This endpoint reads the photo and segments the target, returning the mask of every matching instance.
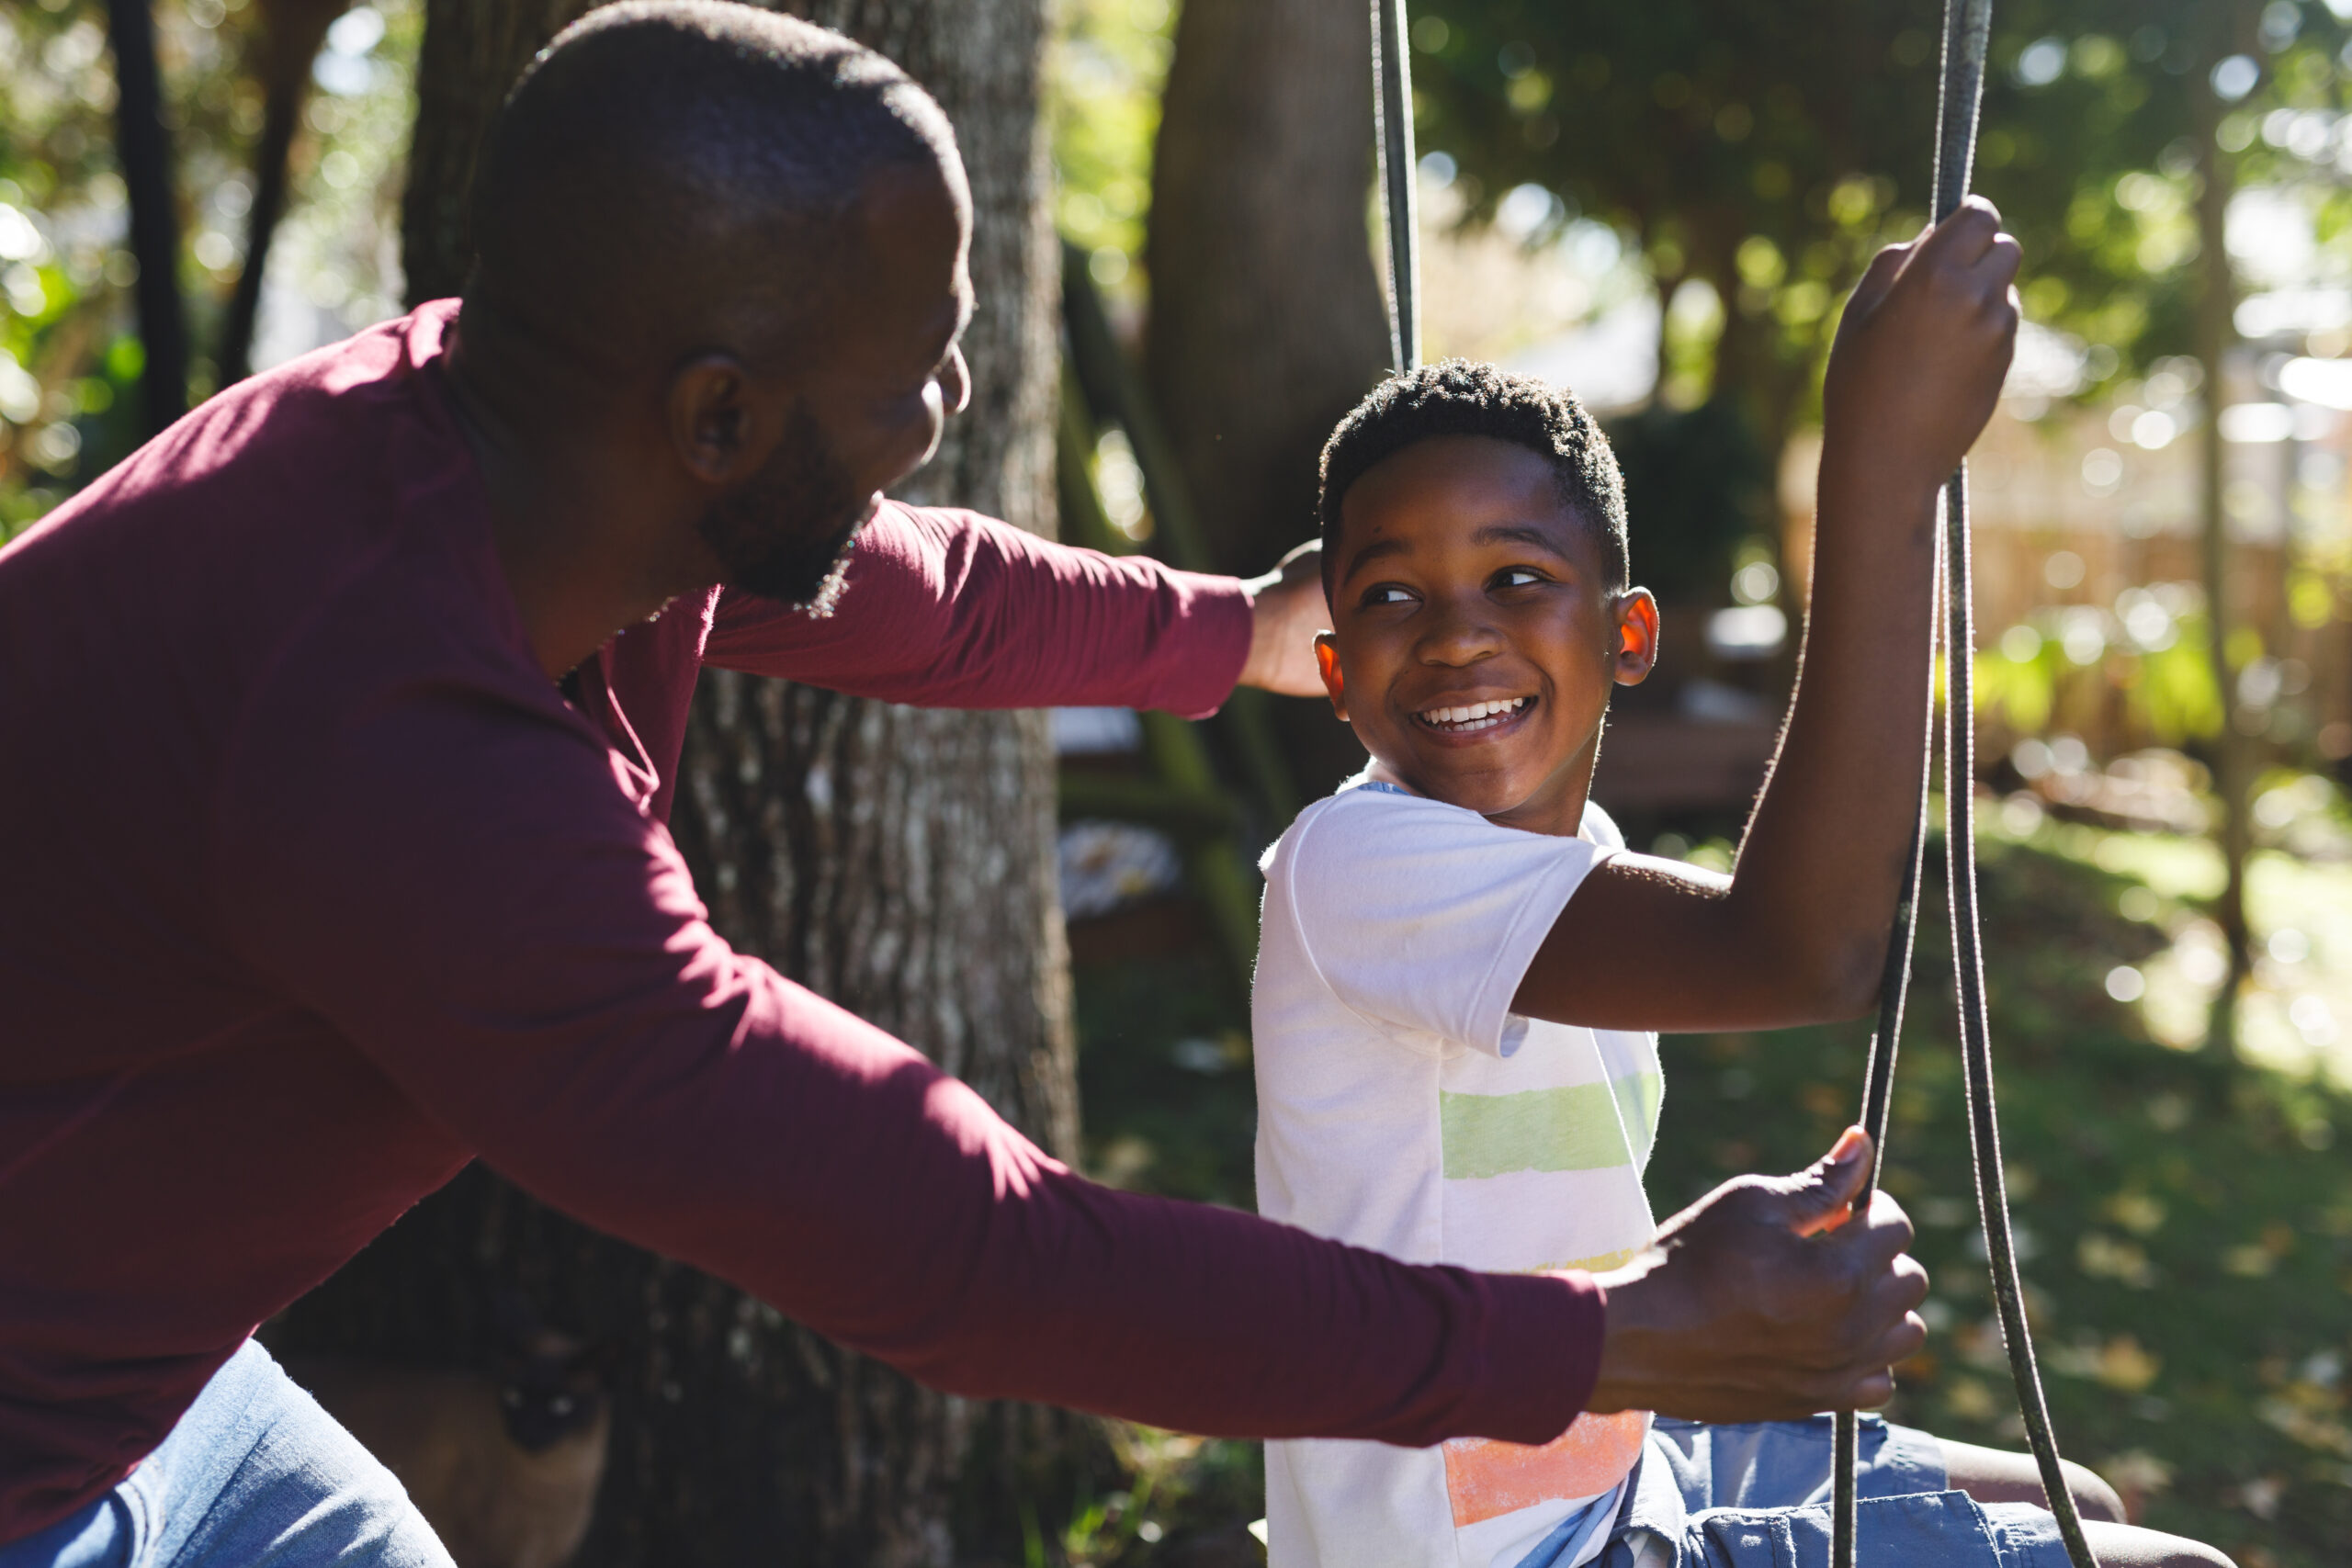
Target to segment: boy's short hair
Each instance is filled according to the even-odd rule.
[[[1327,592],[1338,567],[1342,501],[1353,483],[1381,460],[1421,440],[1446,435],[1484,435],[1526,447],[1551,461],[1562,502],[1596,534],[1614,588],[1631,582],[1626,516],[1620,469],[1605,435],[1575,394],[1532,377],[1510,373],[1487,364],[1450,358],[1383,381],[1339,423],[1322,452],[1319,511]]]

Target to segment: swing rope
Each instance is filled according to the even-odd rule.
[[[1416,368],[1420,361],[1416,162],[1405,0],[1371,0],[1374,130],[1389,283],[1387,301],[1392,367],[1399,376]]]
[[[1974,853],[1973,694],[1973,615],[1965,461],[1946,485],[1929,642],[1945,649],[1944,758],[1947,879],[1974,1177],[1994,1294],[2026,1430],[2050,1506],[2075,1568],[2098,1568],[2061,1463],[2027,1324],[2004,1183],[1983,973]],[[1393,367],[1402,375],[1419,362],[1419,283],[1414,153],[1405,0],[1371,0],[1374,125],[1388,266],[1388,311]],[[1946,0],[1932,208],[1937,223],[1951,216],[1968,194],[1989,39],[1991,0]],[[1883,1164],[1893,1079],[1915,944],[1918,886],[1927,836],[1928,767],[1923,765],[1918,812],[1899,892],[1883,977],[1879,1017],[1864,1074],[1862,1125],[1872,1140],[1871,1168],[1854,1209],[1866,1212]],[[1854,1568],[1858,1514],[1858,1417],[1850,1410],[1836,1416],[1833,1465],[1833,1568]],[[1923,758],[1931,765],[1937,733],[1932,701],[1922,741]]]
[[[1866,1214],[1883,1167],[1893,1079],[1916,939],[1916,896],[1923,861],[1928,810],[1928,767],[1923,763],[1917,813],[1899,888],[1882,981],[1879,1018],[1867,1060],[1863,1088],[1862,1125],[1871,1140],[1871,1164],[1852,1210]],[[1853,1568],[1858,1519],[1859,1426],[1856,1412],[1837,1412],[1834,1423],[1832,1568]],[[1944,542],[1939,532],[1935,548],[1929,634],[1931,688],[1922,739],[1922,759],[1932,759],[1937,738],[1933,696],[1933,653],[1938,643]]]
[[[1944,723],[1946,859],[1959,1022],[1978,1203],[1995,1301],[2024,1424],[2049,1504],[2075,1568],[2098,1568],[2060,1461],[2027,1323],[2004,1182],[1983,975],[1981,921],[1975,880],[1973,701],[1973,619],[1966,467],[1964,461],[1947,482],[1943,530],[1938,545],[1946,688]],[[1991,0],[1946,0],[1932,213],[1939,223],[1957,209],[1970,183],[1989,35]],[[1866,1209],[1883,1161],[1892,1083],[1916,930],[1917,884],[1925,839],[1927,770],[1923,768],[1921,807],[1890,938],[1880,1016],[1864,1079],[1863,1125],[1873,1142],[1872,1168],[1856,1210]],[[1852,1412],[1836,1417],[1832,1568],[1854,1568],[1857,1517],[1858,1420]],[[1931,716],[1924,751],[1932,759],[1934,728]]]

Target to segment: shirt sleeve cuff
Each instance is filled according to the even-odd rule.
[[[1462,1429],[1521,1444],[1544,1444],[1560,1436],[1587,1405],[1597,1384],[1605,1332],[1606,1294],[1590,1274],[1577,1269],[1526,1275],[1489,1276],[1497,1293],[1489,1364],[1495,1376],[1480,1408]]]
[[[1251,601],[1238,579],[1170,570],[1168,574],[1183,596],[1179,624],[1182,636],[1171,640],[1161,680],[1144,706],[1161,708],[1189,719],[1204,718],[1216,712],[1231,694],[1247,662],[1253,637],[1254,615]]]

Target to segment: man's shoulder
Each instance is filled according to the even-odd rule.
[[[331,537],[356,520],[384,510],[463,457],[441,409],[424,407],[416,384],[420,347],[436,355],[438,339],[422,313],[380,325],[262,373],[216,394],[70,498],[0,555],[0,569],[25,561],[141,550],[153,567],[178,552],[198,559],[228,560],[257,547],[281,558],[300,558],[306,543]],[[250,584],[269,580],[267,560],[238,560],[236,580]]]
[[[287,684],[335,691],[346,704],[368,701],[365,688],[428,681],[467,663],[483,669],[512,661],[514,612],[489,541],[487,502],[469,453],[437,393],[418,385],[419,354],[438,354],[437,324],[422,311],[274,369],[212,398],[0,553],[0,615],[16,637],[52,650],[47,679],[14,686],[0,711],[56,714],[131,683],[141,669],[179,671],[168,695],[181,727],[220,745],[262,693]]]

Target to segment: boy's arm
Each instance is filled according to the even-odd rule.
[[[1671,1031],[1777,1027],[1859,1015],[1874,1002],[1897,890],[1918,808],[1930,675],[1928,644],[1939,491],[1988,420],[2010,358],[2018,316],[2013,288],[2019,254],[1988,203],[1975,197],[1920,241],[1881,253],[1847,306],[1827,370],[1812,598],[1798,687],[1780,750],[1728,882],[1670,861],[1620,855],[1596,867],[1565,907],[1519,987],[1513,1007],[1529,1015],[1597,1027]]]

